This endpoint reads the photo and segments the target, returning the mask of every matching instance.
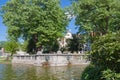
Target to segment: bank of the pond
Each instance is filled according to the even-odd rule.
[[[11,61],[11,59],[6,60],[8,59],[5,57],[0,57],[0,64],[11,64],[12,59]]]
[[[11,60],[0,60],[0,64],[11,64]]]

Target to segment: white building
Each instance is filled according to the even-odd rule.
[[[58,38],[59,46],[61,50],[62,47],[66,47],[67,43],[67,41],[65,40],[69,39],[73,39],[72,35],[73,34],[69,31],[68,30],[64,37],[60,38]]]

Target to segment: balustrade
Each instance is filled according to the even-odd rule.
[[[83,54],[41,54],[37,55],[14,55],[13,58],[12,63],[20,63],[27,64],[31,64],[39,66],[42,66],[43,63],[48,62],[50,66],[64,66],[69,64],[70,63],[73,65],[85,64],[90,62],[88,58],[89,58],[89,55]]]

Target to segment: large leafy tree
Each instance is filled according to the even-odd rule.
[[[79,25],[80,27],[80,31],[81,29],[87,31],[88,33],[92,31],[92,36],[97,35],[95,34],[99,35],[103,35],[109,32],[113,31],[120,30],[120,0],[73,0],[74,2],[73,4],[74,8],[73,8],[76,15],[76,25]]]
[[[17,40],[19,38],[23,38],[24,40],[28,40],[29,42],[28,46],[29,50],[28,50],[29,52],[33,51],[35,52],[37,51],[37,47],[40,47],[40,45],[45,45],[49,43],[49,44],[56,40],[59,36],[60,37],[65,29],[67,22],[65,18],[66,18],[64,12],[61,8],[59,4],[59,0],[9,0],[11,1],[7,2],[5,6],[3,6],[3,20],[5,24],[8,28],[8,34],[10,37],[11,38]]]

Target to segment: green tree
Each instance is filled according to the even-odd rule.
[[[4,47],[5,41],[0,41],[0,48]]]
[[[25,40],[25,41],[28,40],[29,44],[28,43],[28,47],[30,47],[30,51],[29,49],[28,52],[35,52],[43,45],[47,45],[47,44],[52,42],[56,40],[57,38],[61,36],[65,29],[65,27],[67,24],[66,16],[65,16],[64,12],[61,8],[59,2],[60,4],[59,0],[11,0],[7,2],[5,6],[4,5],[2,9],[3,15],[3,20],[5,25],[7,26],[8,30],[8,35],[16,40],[19,38],[21,38]]]
[[[5,48],[5,52],[7,52],[11,54],[11,57],[14,53],[15,54],[18,49],[18,43],[15,41],[9,41],[5,43],[4,48]]]
[[[72,35],[73,37],[73,39],[71,39],[67,40],[67,46],[68,50],[72,52],[72,54],[75,50],[76,52],[79,51],[80,45],[80,39],[78,35],[76,34]]]
[[[59,48],[59,45],[57,40],[49,44],[45,45],[44,46],[44,51],[42,52],[46,53],[57,52]]]
[[[28,42],[29,41],[24,41],[24,42],[19,44],[20,49],[23,51],[27,52]]]
[[[120,13],[120,0],[72,0],[74,1],[73,3],[73,7],[75,8],[71,9],[75,11],[74,12],[76,16],[76,25],[80,26],[80,31],[81,29],[86,31],[88,33],[92,33],[92,36],[97,35],[103,35],[109,32],[113,31],[115,32],[116,30],[120,30],[120,15],[119,17]]]

